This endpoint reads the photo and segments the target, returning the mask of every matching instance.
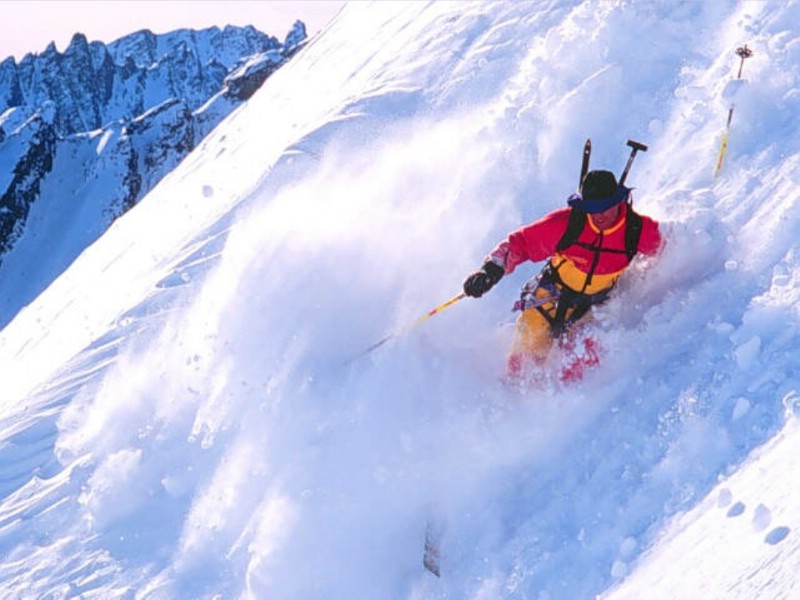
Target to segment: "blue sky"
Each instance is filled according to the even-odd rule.
[[[128,33],[145,28],[160,33],[183,27],[198,28],[213,26],[252,24],[266,33],[282,39],[296,19],[304,20],[310,35],[320,30],[338,11],[345,2],[339,0],[231,1],[116,0],[112,2],[100,2],[83,0],[55,1],[10,0],[3,3],[3,17],[0,21],[0,61],[11,55],[20,60],[26,53],[43,51],[51,41],[55,41],[57,49],[64,51],[75,31],[84,33],[90,41],[110,42]]]

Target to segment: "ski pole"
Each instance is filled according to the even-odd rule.
[[[410,323],[403,328],[390,334],[367,348],[349,360],[348,363],[352,362],[357,359],[373,351],[390,340],[400,336],[419,325],[423,323],[433,316],[441,312],[467,296],[462,292],[423,314],[414,321]]]
[[[735,105],[732,103],[729,109],[727,118],[726,127],[722,137],[720,148],[714,174],[715,177],[719,175],[722,167],[728,144],[729,133]],[[745,60],[753,55],[753,51],[745,44],[744,46],[737,48],[736,53],[740,58],[740,63],[737,76],[737,80],[741,78],[744,62]]]
[[[619,185],[623,185],[627,178],[630,169],[638,151],[647,151],[649,146],[629,139],[626,144],[632,149],[625,167],[619,181]]]

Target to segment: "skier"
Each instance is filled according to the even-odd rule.
[[[583,177],[579,192],[568,197],[569,208],[559,209],[512,233],[491,251],[481,269],[469,275],[462,286],[467,296],[479,298],[488,291],[506,274],[512,273],[518,265],[528,260],[534,262],[547,261],[542,271],[525,285],[514,308],[521,311],[516,323],[516,334],[508,357],[507,372],[511,381],[521,381],[540,372],[556,339],[573,354],[573,360],[561,371],[561,380],[566,381],[582,378],[584,368],[599,363],[596,344],[590,337],[583,338],[583,350],[575,349],[575,324],[584,319],[592,307],[605,301],[620,276],[627,268],[636,253],[654,256],[661,246],[662,240],[657,221],[632,211],[631,189],[618,182],[613,173],[606,170],[591,170]]]

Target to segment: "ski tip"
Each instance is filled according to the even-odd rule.
[[[440,553],[438,543],[431,539],[429,530],[426,534],[426,539],[423,557],[423,565],[426,570],[437,577],[441,577],[440,562]]]
[[[440,578],[441,576],[440,568],[438,564],[424,560],[423,564],[426,570],[435,576]]]

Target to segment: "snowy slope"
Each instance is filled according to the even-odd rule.
[[[632,576],[602,598],[681,598],[692,597],[741,599],[764,598],[797,598],[800,594],[800,584],[796,576],[800,547],[797,542],[800,512],[796,498],[796,482],[792,476],[798,465],[798,427],[795,420],[782,432],[748,458],[746,465],[724,481],[693,510],[676,518],[665,530],[655,548],[647,553]]]
[[[203,144],[0,333],[0,368],[4,381],[0,420],[0,583],[13,597],[270,598],[505,598],[689,597],[702,580],[704,597],[788,597],[797,563],[797,516],[790,490],[798,380],[794,351],[800,336],[797,231],[799,3],[375,3],[350,4],[309,46],[208,137]],[[597,315],[595,335],[606,349],[603,367],[576,387],[520,394],[500,384],[517,288],[537,268],[521,269],[480,301],[465,300],[365,357],[349,359],[458,291],[463,278],[507,231],[563,203],[576,184],[580,148],[587,135],[595,141],[594,164],[620,170],[631,137],[650,144],[630,174],[638,209],[661,219],[669,239],[658,262],[638,265]],[[428,521],[442,525],[442,578],[421,570],[421,544]],[[711,175],[730,102],[736,106],[724,174]],[[754,49],[743,85],[730,85],[738,65],[733,50],[744,42]],[[786,473],[764,482],[761,469]]]

